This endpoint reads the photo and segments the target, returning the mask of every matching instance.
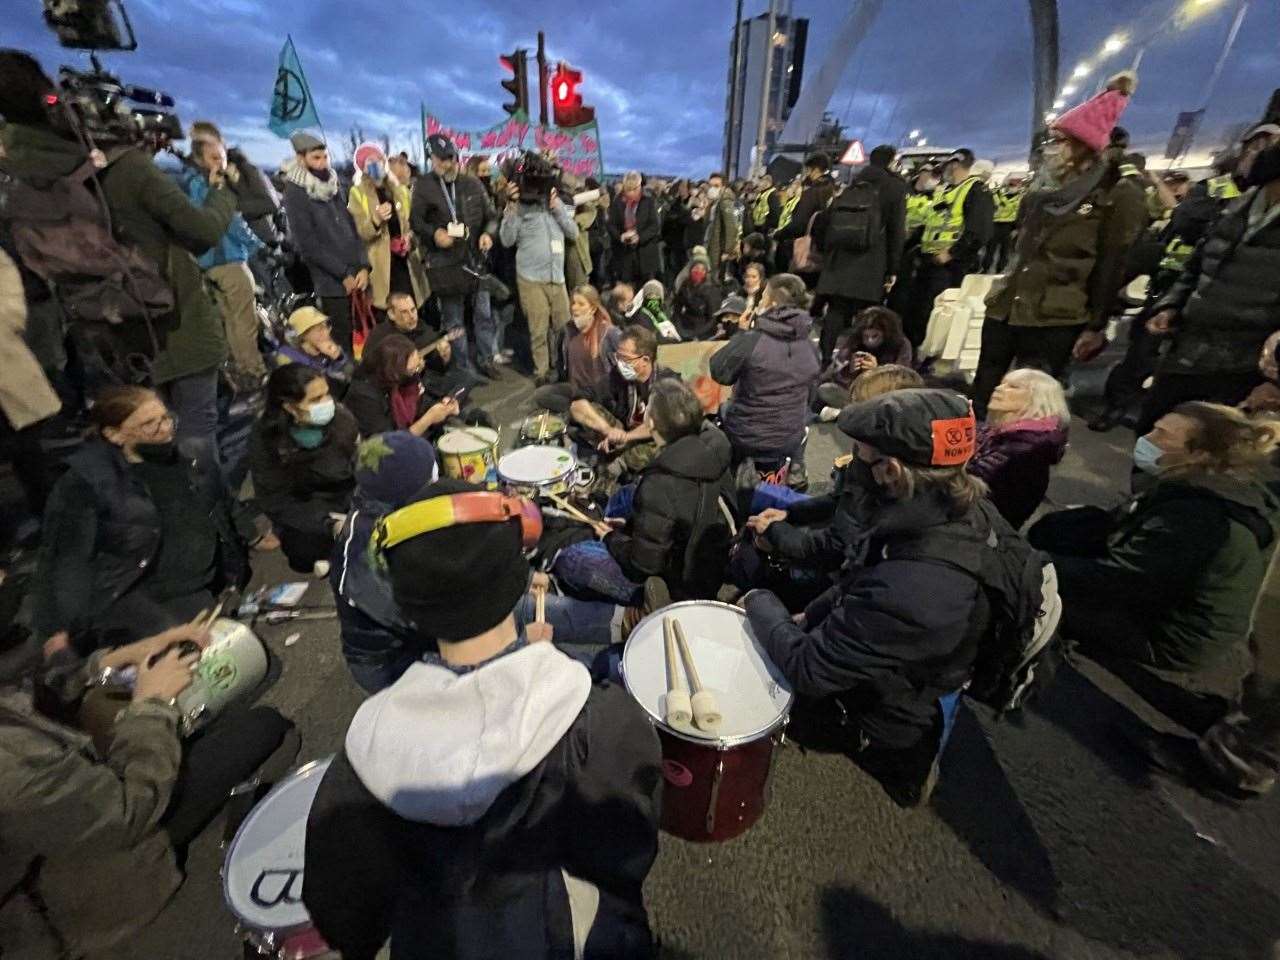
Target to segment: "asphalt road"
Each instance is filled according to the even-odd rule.
[[[930,808],[898,810],[870,778],[842,757],[807,753],[791,742],[776,751],[770,807],[762,821],[743,837],[721,845],[696,845],[665,836],[646,890],[654,928],[669,958],[800,958],[1034,960],[1138,958],[1280,959],[1280,797],[1234,808],[1147,772],[1118,742],[1111,725],[1137,702],[1112,676],[1086,662],[1062,672],[1054,688],[1020,716],[997,722],[977,708],[964,707],[943,762],[942,780]],[[303,735],[300,762],[333,753],[362,696],[344,668],[334,620],[259,629],[281,666],[261,698],[294,719]],[[211,826],[191,848],[186,883],[161,918],[114,957],[184,960],[229,960],[240,955],[234,919],[222,904],[220,822]],[[1070,451],[1049,492],[1052,503],[1115,503],[1128,481],[1127,430],[1100,437],[1076,422]],[[532,390],[511,373],[478,396],[502,397],[494,408],[504,424],[516,421]],[[818,481],[844,446],[833,427],[819,427],[808,449],[810,476]],[[293,579],[277,554],[256,563],[261,584]],[[324,584],[313,584],[304,603],[332,602]]]

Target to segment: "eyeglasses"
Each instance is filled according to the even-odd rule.
[[[616,359],[620,361],[629,363],[644,359],[648,359],[643,355],[623,355],[620,351],[615,354]]]

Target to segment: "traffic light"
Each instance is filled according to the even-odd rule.
[[[512,102],[503,104],[503,108],[510,116],[521,112],[527,117],[529,108],[527,73],[527,49],[518,48],[510,54],[499,55],[499,64],[512,73],[511,77],[502,81],[501,86],[512,95]]]
[[[583,106],[582,97],[578,90],[583,78],[582,72],[561,61],[550,81],[554,120],[556,127],[567,128],[575,127],[592,122],[594,118],[594,108]]]

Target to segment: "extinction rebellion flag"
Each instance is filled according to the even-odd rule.
[[[318,114],[296,50],[290,36],[280,52],[279,64],[271,102],[269,127],[278,137],[287,138],[294,130],[319,126]]]

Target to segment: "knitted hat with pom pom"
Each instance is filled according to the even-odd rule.
[[[1111,132],[1126,108],[1137,84],[1137,75],[1130,71],[1124,71],[1110,78],[1104,91],[1098,95],[1064,113],[1050,124],[1051,129],[1058,131],[1084,144],[1096,152],[1101,152],[1109,145]]]

